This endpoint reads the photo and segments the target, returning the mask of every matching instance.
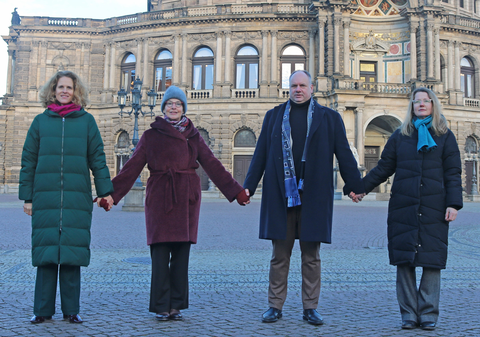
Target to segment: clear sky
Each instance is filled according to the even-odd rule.
[[[102,19],[138,13],[147,11],[147,0],[13,0],[0,0],[0,36],[8,35],[11,22],[12,13],[16,7],[20,16],[38,16],[68,18],[85,18]],[[6,93],[6,81],[8,61],[7,44],[0,38],[0,97]]]

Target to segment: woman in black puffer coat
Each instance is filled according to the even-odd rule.
[[[401,127],[392,134],[387,143],[377,166],[371,170],[364,179],[365,191],[368,193],[395,173],[388,213],[388,246],[390,263],[397,266],[397,297],[402,318],[402,328],[411,329],[419,326],[425,330],[434,330],[439,315],[440,270],[446,268],[449,222],[455,220],[458,210],[462,208],[461,165],[460,153],[454,134],[449,130],[445,119],[441,114],[441,106],[439,100],[431,90],[424,88],[419,88],[412,92],[407,115]],[[423,267],[421,283],[417,290],[416,282],[415,267]]]

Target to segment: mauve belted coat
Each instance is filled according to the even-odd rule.
[[[333,166],[334,154],[339,162],[340,172],[344,181],[349,183],[355,193],[363,193],[363,186],[357,164],[347,140],[344,126],[341,116],[335,111],[322,106],[315,102],[315,108],[309,136],[307,140],[307,154],[305,167],[304,190],[302,194],[301,227],[300,240],[318,242],[331,243],[334,184]],[[282,144],[282,123],[286,102],[267,112],[245,182],[244,187],[250,191],[250,195],[254,194],[260,180],[263,175],[262,201],[260,216],[260,231],[259,238],[285,240],[287,227],[287,204],[285,192]]]
[[[200,178],[195,171],[200,164],[213,182],[231,203],[243,189],[213,154],[191,121],[182,134],[161,117],[156,117],[149,130],[144,132],[132,156],[127,162],[118,175],[112,180],[114,187],[113,199],[116,204],[127,194],[147,163],[150,174],[146,186],[145,212],[147,239],[147,245],[165,242],[185,242],[196,243],[197,239],[201,194]]]
[[[390,264],[395,265],[406,264],[414,266],[442,269],[446,267],[448,244],[448,234],[449,224],[445,219],[446,208],[451,207],[458,210],[462,208],[461,163],[460,154],[455,137],[449,129],[445,135],[436,136],[430,128],[430,132],[437,145],[437,149],[426,153],[417,151],[418,130],[414,130],[411,136],[402,135],[400,130],[396,130],[389,139],[383,151],[378,165],[369,172],[363,180],[366,192],[370,192],[395,172],[395,175],[391,190],[388,213],[388,245]]]

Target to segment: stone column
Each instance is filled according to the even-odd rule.
[[[454,42],[450,40],[448,42],[448,50],[447,59],[448,57],[447,64],[447,80],[446,82],[448,87],[446,88],[449,90],[453,90],[454,88],[454,77],[455,79],[454,70],[455,72],[454,65]]]
[[[142,60],[142,43],[143,39],[139,38],[135,40],[137,46],[136,59],[135,69],[136,73],[136,77],[143,79],[144,77],[143,73]]]
[[[319,42],[318,63],[318,76],[324,76],[325,74],[325,51],[324,53],[325,47],[325,33],[324,29],[325,25],[325,21],[321,20],[319,20],[318,25],[318,36]]]
[[[434,51],[435,55],[435,77],[436,81],[440,81],[441,79],[441,70],[440,51],[440,39],[439,28],[435,28],[434,31],[434,39],[435,47]]]
[[[222,82],[221,76],[222,74],[222,38],[223,32],[217,32],[216,34],[217,38],[216,51],[216,72],[215,76],[217,84]]]
[[[356,108],[355,111],[356,123],[355,144],[359,157],[359,163],[360,165],[364,165],[364,144],[363,137],[364,139],[363,130],[363,108]]]
[[[261,84],[265,84],[267,81],[267,71],[268,51],[267,47],[268,39],[268,31],[263,31],[261,32],[262,36],[262,48],[261,69]]]
[[[81,61],[82,55],[82,43],[78,42],[76,43],[74,43],[75,49],[75,61],[74,72],[86,81],[87,80],[89,80],[83,76],[82,77],[81,69],[82,65]]]
[[[29,92],[28,96],[28,100],[37,101],[36,95],[37,83],[37,68],[39,65],[39,41],[32,41],[32,47],[30,55],[29,69],[28,82],[28,88]]]
[[[461,71],[460,62],[461,62],[460,57],[460,46],[461,42],[457,41],[454,42],[455,46],[454,50],[455,50],[454,54],[455,70],[454,74],[455,82],[454,80],[455,86],[455,90],[459,90],[461,89],[460,80],[460,75]]]
[[[108,44],[105,44],[104,47],[105,54],[104,59],[104,74],[103,85],[103,89],[106,90],[108,89],[109,85],[108,81],[109,79],[108,74],[109,76],[109,62],[110,52],[110,48]]]
[[[426,24],[427,32],[427,80],[433,80],[434,78],[434,53],[433,46],[434,48],[433,34],[434,24],[432,23],[427,22]]]
[[[275,85],[278,81],[277,76],[278,72],[277,59],[277,37],[278,31],[275,30],[271,31],[271,83]]]
[[[144,38],[142,39],[143,45],[143,69],[144,87],[148,90],[154,87],[154,83],[152,79],[152,71],[151,67],[149,67],[148,42],[148,38]]]
[[[6,93],[7,94],[9,95],[13,93],[12,86],[13,69],[14,55],[15,51],[9,49],[8,52],[8,61],[7,74]]]
[[[416,22],[410,22],[410,49],[411,71],[411,80],[412,82],[416,80],[417,78],[417,60],[416,39],[416,34],[418,27],[418,23]]]
[[[267,79],[268,56],[268,38],[269,32],[265,30],[261,31],[262,37],[262,44],[261,67],[260,66],[261,73],[261,78],[259,88],[260,88],[259,92],[259,96],[262,97],[268,97],[269,93],[268,89],[269,87]]]
[[[337,75],[340,73],[340,29],[342,21],[341,17],[335,17],[334,20],[334,54],[333,52],[334,58],[334,74]]]
[[[309,72],[313,77],[314,71],[315,49],[314,41],[316,33],[316,31],[317,30],[313,29],[309,31],[309,51],[308,70]]]
[[[231,82],[230,76],[231,74],[231,65],[233,61],[231,58],[231,31],[224,31],[225,41],[225,72],[224,79],[225,83],[230,84]]]
[[[344,27],[344,76],[351,77],[350,64],[350,53],[349,34],[349,30],[351,22],[350,19],[346,19],[343,23]]]
[[[116,68],[115,59],[116,49],[115,42],[112,42],[110,45],[111,50],[110,53],[111,60],[110,61],[110,89],[115,89],[115,80],[114,82],[115,74],[115,66]],[[125,90],[127,89],[126,87]]]
[[[187,62],[188,57],[187,54],[187,47],[188,37],[187,33],[183,33],[181,34],[182,38],[182,69],[181,74],[182,77],[181,82],[182,86],[187,86],[187,73],[188,75]]]
[[[173,69],[173,73],[172,84],[176,86],[178,86],[180,82],[180,73],[179,75],[180,70],[180,66],[179,57],[180,57],[179,44],[180,35],[176,34],[174,37],[174,51],[172,67]]]

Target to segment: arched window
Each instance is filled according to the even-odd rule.
[[[118,174],[128,160],[130,155],[130,142],[128,133],[126,131],[122,131],[119,135],[116,143],[114,149],[116,157],[116,174]]]
[[[474,78],[475,70],[472,62],[466,57],[464,57],[461,61],[461,89],[464,93],[464,97],[469,98],[473,98],[474,96],[475,89],[474,82]]]
[[[292,73],[297,70],[305,70],[306,60],[305,54],[303,50],[299,47],[295,45],[291,45],[286,47],[282,53],[281,60],[281,68],[282,88],[286,89],[289,88],[289,78]]]
[[[255,147],[256,145],[256,139],[255,135],[252,131],[244,129],[237,132],[234,139],[234,147]]]
[[[192,60],[193,67],[192,86],[193,90],[202,90],[213,89],[214,63],[214,55],[211,49],[207,47],[202,47],[196,51]]]
[[[172,82],[172,55],[170,51],[166,50],[160,51],[155,59],[154,65],[155,71],[155,81],[154,85],[157,92],[162,92],[166,90],[170,86]]]
[[[128,92],[130,92],[133,88],[133,84],[135,80],[135,73],[136,59],[134,55],[130,53],[125,56],[122,62],[121,67],[121,88],[123,88]]]
[[[236,69],[236,89],[254,89],[258,88],[258,67],[259,63],[258,52],[253,46],[248,45],[241,48],[238,52],[235,59]]]

